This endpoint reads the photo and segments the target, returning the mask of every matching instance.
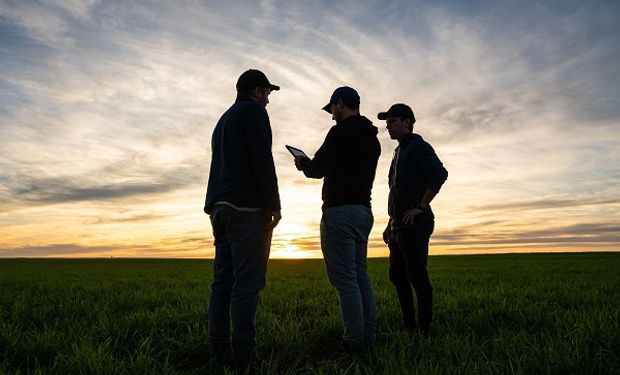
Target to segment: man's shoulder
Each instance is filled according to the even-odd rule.
[[[414,145],[417,147],[422,146],[420,145],[430,147],[430,143],[427,142],[420,134],[416,133],[411,133],[410,143],[409,141],[409,143]]]
[[[247,110],[258,111],[262,111],[266,112],[266,108],[252,100],[247,100],[249,101],[238,101],[233,104],[230,108],[230,110],[234,109],[235,110]]]
[[[255,121],[261,119],[268,123],[269,119],[268,114],[265,107],[253,101],[237,101],[227,110],[227,114],[232,115],[235,121],[247,122],[245,121]]]
[[[420,135],[416,133],[410,133],[409,138],[404,148],[406,149],[408,153],[417,154],[430,152],[434,152],[433,147]]]
[[[342,124],[333,124],[329,129],[326,137],[338,136],[339,135],[346,131]]]

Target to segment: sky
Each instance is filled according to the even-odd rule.
[[[388,255],[380,236],[387,222],[387,171],[396,144],[376,115],[398,101],[411,105],[417,117],[415,130],[432,145],[450,174],[432,205],[437,219],[430,254],[451,254],[620,250],[620,7],[618,1],[363,1],[224,1],[0,0],[0,257],[213,257],[210,219],[202,212],[210,161],[210,137],[218,118],[234,102],[236,78],[248,68],[261,69],[281,90],[270,95],[269,113],[273,134],[273,150],[284,216],[274,233],[271,257],[320,257],[321,180],[307,179],[297,171],[284,145],[291,144],[313,156],[334,121],[322,109],[336,86],[353,86],[361,95],[361,112],[378,127],[382,150],[372,195],[375,222],[369,241],[369,256]]]

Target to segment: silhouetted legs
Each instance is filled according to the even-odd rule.
[[[414,304],[412,286],[417,298],[417,316],[420,330],[427,333],[430,329],[432,318],[432,288],[427,270],[428,248],[429,240],[434,228],[434,222],[429,224],[411,227],[395,231],[395,241],[390,242],[390,267],[389,276],[391,281],[395,286],[403,317],[403,322],[406,328],[413,330],[416,326],[416,313]]]
[[[231,348],[230,328],[232,320],[232,350],[235,362],[242,365],[256,359],[256,315],[258,304],[258,293],[264,286],[272,232],[264,229],[269,220],[264,211],[250,212],[242,212],[226,207],[217,207],[211,215],[216,251],[214,266],[214,279],[212,285],[209,305],[211,354],[217,356],[229,352]]]
[[[348,345],[357,346],[366,343],[371,343],[375,341],[377,316],[375,299],[373,290],[367,270],[367,241],[373,222],[372,212],[368,207],[360,205],[346,205],[324,209],[321,225],[321,245],[327,272],[330,283],[338,292],[344,329],[343,339]]]

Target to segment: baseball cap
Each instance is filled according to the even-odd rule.
[[[411,119],[411,124],[414,124],[416,121],[414,114],[412,110],[408,105],[402,103],[398,103],[393,105],[385,112],[380,112],[377,116],[379,120],[384,120],[388,117],[398,117],[404,119]]]
[[[347,86],[343,86],[345,87],[340,87],[335,90],[331,96],[329,103],[321,109],[331,114],[331,110],[330,108],[331,104],[336,102],[340,99],[347,103],[353,103],[360,104],[360,98],[356,90]]]
[[[279,86],[271,84],[264,73],[259,70],[255,69],[249,69],[241,74],[238,79],[236,86],[237,92],[243,92],[241,91],[251,90],[257,87],[266,88],[273,90],[278,90],[281,88]]]

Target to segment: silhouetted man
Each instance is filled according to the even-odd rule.
[[[399,141],[395,150],[389,173],[389,196],[388,211],[390,218],[388,225],[384,232],[383,237],[390,250],[390,265],[389,276],[396,289],[403,317],[403,324],[406,329],[413,331],[417,328],[425,335],[430,334],[432,315],[432,289],[427,270],[428,247],[430,237],[434,229],[434,216],[430,203],[446,180],[448,173],[432,147],[419,135],[413,133],[413,126],[416,121],[412,109],[408,106],[400,103],[392,105],[386,112],[378,113],[378,119],[385,120],[390,138]],[[416,314],[411,286],[412,284],[416,294],[419,326],[416,325]]]
[[[322,207],[323,213],[320,228],[322,250],[329,280],[332,286],[338,290],[344,328],[343,340],[346,348],[356,349],[367,343],[375,342],[376,318],[376,306],[373,289],[367,271],[367,247],[368,237],[373,224],[373,217],[370,204],[372,186],[380,153],[380,146],[377,136],[378,130],[368,119],[359,114],[360,99],[358,93],[350,87],[340,87],[334,91],[329,103],[322,109],[331,114],[336,123],[329,131],[322,145],[313,158],[297,157],[295,161],[297,168],[310,178],[324,178],[322,197],[324,202]]]
[[[214,358],[227,355],[231,349],[230,326],[232,317],[232,353],[237,365],[245,366],[258,359],[256,351],[256,327],[255,323],[259,291],[264,287],[273,229],[281,218],[279,193],[272,152],[272,136],[269,118],[265,107],[269,103],[268,96],[274,90],[279,90],[278,86],[271,84],[261,71],[250,69],[241,74],[236,84],[237,96],[235,103],[221,116],[213,132],[211,145],[212,157],[204,211],[210,215],[215,246],[214,278],[211,288],[209,308],[211,353]]]

